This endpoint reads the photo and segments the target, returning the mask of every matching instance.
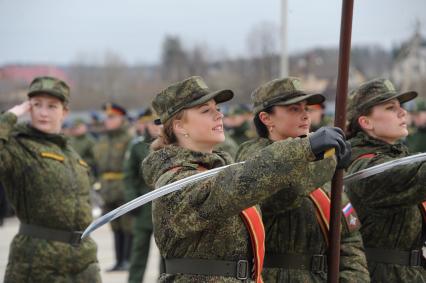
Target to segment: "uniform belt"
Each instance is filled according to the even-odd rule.
[[[310,270],[310,271],[319,273],[320,272],[327,272],[327,256],[322,254],[269,254],[269,253],[265,255],[264,268],[272,268],[295,269]]]
[[[19,234],[53,241],[57,241],[70,244],[74,246],[78,246],[81,241],[82,231],[66,231],[48,228],[40,226],[22,223],[21,222],[19,230]]]
[[[422,266],[422,251],[420,250],[403,251],[397,250],[377,248],[367,248],[365,249],[367,260],[372,262],[390,264],[395,264],[407,266]]]
[[[162,273],[171,274],[193,274],[197,275],[218,276],[231,277],[235,278],[239,280],[246,280],[250,278],[251,270],[251,266],[248,260],[229,261],[221,260],[193,259],[183,258],[176,258],[172,259],[163,259],[163,268]]]
[[[124,176],[125,175],[121,172],[106,172],[102,174],[102,179],[109,181],[118,180],[122,180]]]

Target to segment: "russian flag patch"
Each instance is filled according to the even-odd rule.
[[[355,230],[359,229],[360,225],[360,221],[359,220],[356,212],[351,203],[350,202],[346,204],[342,210],[348,230],[351,232]]]
[[[351,203],[349,202],[343,209],[343,211],[342,209],[344,216],[345,214],[345,217],[349,216],[353,211],[353,207]]]

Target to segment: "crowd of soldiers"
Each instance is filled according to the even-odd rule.
[[[172,84],[158,93],[150,105],[133,120],[125,108],[116,102],[103,103],[100,113],[91,112],[91,122],[77,117],[63,126],[68,114],[71,91],[66,83],[54,77],[38,77],[29,85],[28,100],[0,114],[0,146],[1,170],[0,208],[4,209],[6,196],[20,222],[19,232],[12,241],[4,282],[101,282],[95,242],[90,237],[80,240],[81,232],[90,224],[94,207],[99,206],[104,214],[152,190],[200,172],[242,161],[246,161],[226,168],[217,175],[197,182],[136,209],[110,223],[114,241],[115,264],[106,271],[129,271],[128,282],[142,282],[153,234],[161,255],[159,282],[325,282],[327,278],[329,213],[331,180],[336,169],[344,169],[349,174],[415,153],[426,151],[426,102],[420,99],[409,113],[401,106],[417,97],[414,91],[400,93],[388,79],[373,79],[351,91],[348,106],[348,128],[346,133],[334,127],[325,110],[325,96],[304,91],[299,79],[292,77],[277,79],[262,84],[251,93],[251,106],[241,105],[227,107],[224,116],[219,109],[219,104],[231,100],[234,93],[230,90],[211,91],[201,77],[194,76]],[[425,242],[426,204],[426,163],[419,161],[347,185],[342,197],[342,219],[339,278],[341,282],[426,282],[425,260],[422,251]],[[16,122],[24,114],[30,114],[30,122]]]

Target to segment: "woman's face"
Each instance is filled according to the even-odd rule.
[[[308,114],[308,109],[305,101],[293,104],[282,106],[280,105],[274,106],[274,110],[273,113],[269,114],[270,118],[270,125],[266,126],[268,127],[269,135],[272,140],[282,140],[290,137],[294,138],[300,136],[309,134],[309,129],[311,124],[311,120]]]
[[[180,144],[193,150],[205,152],[210,152],[215,145],[224,141],[225,139],[223,127],[223,115],[219,110],[215,101],[213,99],[205,103],[185,110],[184,116],[181,120],[177,120],[174,128]]]
[[[364,116],[359,117],[359,122],[362,127],[369,135],[386,142],[392,144],[404,137],[408,135],[407,124],[407,113],[405,109],[401,107],[400,103],[396,98],[387,102],[377,105],[372,108],[371,114]]]
[[[64,106],[61,100],[46,94],[41,94],[30,98],[31,110],[30,108],[31,125],[40,131],[51,134],[56,134],[61,132],[62,124],[65,118],[68,113],[68,111]]]

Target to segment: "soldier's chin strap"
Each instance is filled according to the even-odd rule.
[[[82,239],[88,236],[92,232],[105,224],[106,224],[128,212],[165,195],[182,189],[185,186],[215,175],[222,171],[225,168],[237,165],[244,164],[245,162],[241,162],[235,163],[212,169],[204,172],[198,173],[156,189],[133,200],[115,209],[95,220],[86,228],[82,235]],[[426,160],[426,153],[423,153],[414,155],[394,160],[371,167],[346,176],[344,179],[345,184],[360,180],[379,173],[383,172],[396,166],[398,166]],[[324,155],[325,158],[333,156],[333,150],[329,150]]]

